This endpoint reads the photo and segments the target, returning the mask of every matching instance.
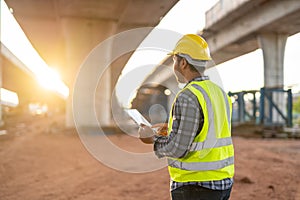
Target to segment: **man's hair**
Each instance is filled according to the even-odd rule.
[[[201,66],[195,66],[191,64],[188,63],[191,70],[191,71],[196,72],[200,72],[198,73],[204,74],[204,72],[206,68]]]
[[[179,63],[182,59],[185,59],[187,63],[189,66],[190,70],[194,72],[198,72],[202,74],[204,74],[205,68],[206,70],[205,66],[196,66],[189,63],[187,59],[179,55],[175,55],[177,58]]]

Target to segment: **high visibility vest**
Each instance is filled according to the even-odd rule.
[[[168,167],[171,179],[177,182],[198,182],[220,180],[227,178],[232,178],[234,174],[234,150],[231,137],[231,116],[232,108],[231,101],[227,94],[215,84],[209,80],[203,81],[194,81],[188,84],[183,90],[189,89],[197,98],[202,108],[204,117],[204,121],[202,129],[199,134],[195,137],[187,155],[182,158],[168,158]],[[172,115],[170,114],[168,126],[168,133],[171,132],[173,120],[172,119]],[[171,114],[173,109],[172,107]]]

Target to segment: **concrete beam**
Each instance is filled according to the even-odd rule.
[[[269,0],[233,0],[235,1],[229,0],[222,0],[218,2],[213,6],[213,7],[206,12],[206,22],[205,24],[206,28],[204,28],[210,32],[213,32],[219,30],[228,24],[229,24],[235,21],[241,17],[246,13],[251,10],[256,8],[257,7],[262,3]]]
[[[17,66],[23,71],[29,75],[33,77],[34,75],[23,62],[20,61],[8,48],[0,42],[1,44],[0,49],[1,47],[1,53],[4,57],[15,65]]]
[[[229,45],[222,49],[218,50],[218,51],[211,54],[214,62],[210,64],[219,64],[235,58],[251,52],[259,48],[259,45],[257,40],[255,36],[253,36],[240,41],[233,44]],[[215,65],[212,65],[213,66],[208,66],[209,68],[215,66]]]
[[[290,0],[288,1],[271,1],[268,3],[264,4],[255,10],[255,12],[252,12],[242,17],[234,23],[228,25],[224,28],[220,30],[210,37],[206,38],[209,45],[210,45],[210,49],[213,54],[223,48],[234,43],[239,40],[252,34],[259,32],[259,30],[275,21],[279,20],[287,15],[288,15],[300,10],[300,4],[298,0]]]
[[[163,83],[168,80],[171,76],[174,76],[173,73],[172,63],[173,64],[172,56],[168,56],[160,65],[158,65],[154,72],[145,79],[144,83]]]
[[[245,1],[245,5],[240,5],[235,11],[230,10],[226,17],[222,19],[218,17],[218,13],[211,14],[213,11],[209,11],[205,16],[214,18],[208,27],[208,24],[203,31],[202,34],[209,44],[212,56],[216,64],[218,64],[237,57],[255,50],[260,47],[257,41],[257,35],[262,32],[274,32],[292,35],[300,31],[300,11],[300,1],[293,0],[285,1],[257,0]],[[247,4],[251,9],[246,6]],[[210,10],[216,10],[214,8]],[[207,21],[211,21],[208,18]]]

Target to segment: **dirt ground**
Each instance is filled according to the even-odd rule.
[[[169,194],[169,176],[166,168],[152,172],[136,174],[121,172],[107,167],[90,155],[80,140],[75,129],[63,129],[63,117],[36,117],[26,116],[18,119],[8,118],[5,128],[8,134],[0,135],[0,200],[9,200],[26,199],[31,200],[67,200],[74,199],[87,200],[98,199],[113,200],[117,199],[132,200],[138,199],[149,200],[157,199],[162,200],[170,199]],[[264,199],[283,200],[300,200],[300,140],[290,139],[276,139],[244,138],[235,136],[233,139],[235,147],[235,157],[236,169],[235,182],[231,196],[232,200]],[[150,151],[152,147],[143,145],[135,138],[122,134],[113,134],[109,136],[111,141],[132,151]]]

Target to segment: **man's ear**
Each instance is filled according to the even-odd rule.
[[[187,69],[188,65],[189,65],[185,58],[183,58],[181,64],[182,69]]]

